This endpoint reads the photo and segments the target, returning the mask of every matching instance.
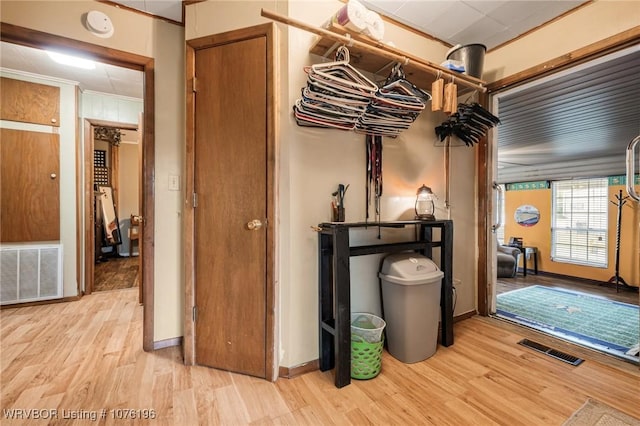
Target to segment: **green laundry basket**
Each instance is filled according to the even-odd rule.
[[[366,342],[360,337],[352,334],[351,349],[351,377],[355,379],[370,379],[376,377],[381,371],[383,345],[383,340],[374,343]]]

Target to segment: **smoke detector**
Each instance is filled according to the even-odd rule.
[[[85,25],[88,30],[93,34],[99,37],[104,38],[108,38],[112,36],[114,32],[114,28],[111,20],[105,13],[98,11],[94,10],[87,13],[85,19]]]

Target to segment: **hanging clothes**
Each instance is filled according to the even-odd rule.
[[[375,221],[380,222],[380,198],[383,192],[382,161],[382,136],[367,134],[365,138],[366,144],[366,222],[369,222],[370,214],[371,199],[373,196],[374,206]]]

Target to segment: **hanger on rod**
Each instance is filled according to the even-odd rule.
[[[349,64],[349,50],[342,45],[336,52],[335,61],[313,65],[303,68],[307,74],[307,86],[301,90],[302,97],[296,101],[293,107],[294,116],[298,125],[309,127],[337,128],[344,130],[353,130],[361,115],[366,111],[371,99],[378,90],[377,86]]]
[[[314,74],[320,76],[328,80],[351,87],[357,88],[374,93],[379,89],[374,83],[362,74],[350,64],[350,54],[346,46],[340,46],[336,52],[336,61],[327,63],[315,64],[304,69],[310,74]]]
[[[385,82],[372,99],[365,112],[360,118],[356,126],[356,132],[374,135],[380,135],[396,137],[404,130],[408,129],[425,107],[425,103],[429,101],[431,97],[429,93],[419,88],[412,83],[406,80],[402,64],[398,63],[394,66]]]
[[[452,136],[456,136],[468,146],[472,146],[480,141],[486,134],[489,129],[501,123],[500,120],[484,108],[479,103],[465,104],[459,104],[456,112],[440,125],[434,129],[441,142]]]
[[[326,29],[310,25],[302,21],[266,10],[262,8],[260,16],[316,34],[322,37],[333,41],[339,43],[347,44],[352,47],[371,54],[396,62],[406,63],[410,60],[412,65],[421,71],[427,72],[435,76],[439,71],[446,75],[452,75],[455,73],[445,69],[424,59],[399,50],[391,46],[383,45],[381,43],[373,44],[354,39],[350,37],[330,31]],[[479,90],[485,92],[484,82],[477,78],[466,75],[461,79],[459,84],[468,88]]]

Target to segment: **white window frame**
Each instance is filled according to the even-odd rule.
[[[593,267],[608,268],[608,178],[587,178],[552,182],[552,222],[551,231],[552,237],[551,256],[553,262],[568,263]]]

